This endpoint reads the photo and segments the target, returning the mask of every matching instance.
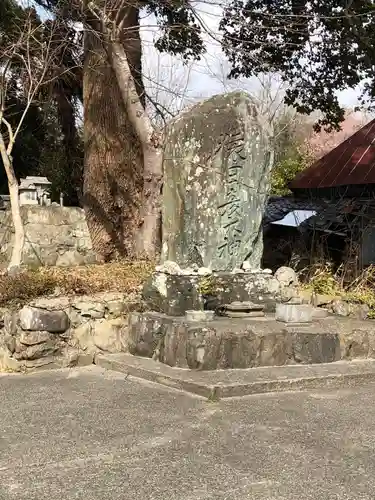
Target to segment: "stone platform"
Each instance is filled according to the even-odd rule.
[[[197,371],[179,368],[173,368],[150,359],[137,357],[127,354],[98,354],[95,358],[95,364],[100,367],[109,370],[126,374],[135,377],[213,400],[274,392],[320,389],[328,389],[357,386],[367,382],[375,380],[375,360],[341,361],[334,363],[311,365],[300,365],[276,367],[262,367],[250,369],[219,370],[211,371]]]
[[[271,274],[260,271],[254,272],[233,274],[228,272],[213,273],[207,276],[169,274],[162,272],[156,272],[146,283],[143,290],[143,298],[150,310],[172,316],[184,316],[187,310],[215,309],[217,306],[235,301],[250,301],[256,304],[262,304],[268,312],[274,311],[276,303],[280,298],[280,283]]]
[[[273,316],[267,315],[263,318],[246,319],[218,318],[208,322],[189,322],[183,317],[173,317],[153,312],[146,313],[132,313],[130,317],[127,345],[131,354],[153,359],[173,367],[187,368],[195,370],[242,369],[264,366],[277,366],[299,364],[329,363],[341,360],[375,358],[375,322],[333,317],[317,320],[313,324],[289,326],[276,321]]]

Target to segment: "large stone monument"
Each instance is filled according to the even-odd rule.
[[[252,269],[259,269],[263,250],[261,223],[268,190],[272,159],[270,139],[263,117],[259,116],[248,95],[240,92],[216,96],[198,104],[179,115],[167,128],[164,167],[163,210],[163,234],[162,261],[174,261],[185,268],[195,263],[216,271],[230,271],[241,266],[245,260]]]

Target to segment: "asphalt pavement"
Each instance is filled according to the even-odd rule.
[[[49,371],[25,375],[0,375],[0,500],[37,500],[212,500],[373,500],[375,496],[375,382],[351,388],[259,395],[213,402],[96,367]]]

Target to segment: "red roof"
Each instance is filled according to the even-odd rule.
[[[375,184],[375,120],[373,120],[338,146],[317,161],[311,166],[297,175],[290,184],[291,189],[303,189],[326,188],[351,185]]]

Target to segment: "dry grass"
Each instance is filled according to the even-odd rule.
[[[302,273],[305,288],[311,290],[315,293],[336,296],[338,296],[348,303],[365,304],[370,308],[369,318],[375,318],[375,265],[368,266],[354,281],[346,283],[344,279],[343,269],[339,268],[336,272],[332,272],[332,267],[328,264],[318,265],[312,266]]]
[[[154,267],[152,263],[144,261],[124,261],[105,264],[68,268],[41,268],[35,271],[25,271],[17,276],[0,276],[0,307],[13,302],[21,303],[44,295],[83,295],[101,292],[123,292],[133,295],[140,291],[143,283],[150,275]]]

